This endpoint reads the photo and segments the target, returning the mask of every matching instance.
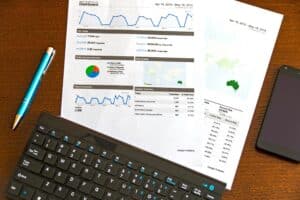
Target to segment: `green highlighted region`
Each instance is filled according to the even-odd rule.
[[[183,83],[183,81],[179,80],[177,82],[178,85],[182,85]]]
[[[236,92],[239,88],[239,83],[235,80],[229,80],[231,81],[227,81],[227,86],[232,87]]]

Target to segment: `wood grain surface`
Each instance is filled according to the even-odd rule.
[[[0,6],[0,90],[0,199],[5,199],[5,188],[11,175],[38,116],[40,112],[45,110],[58,116],[60,112],[64,59],[67,12],[67,1],[58,0],[54,1],[42,0],[1,0]],[[231,191],[226,191],[223,200],[242,200],[246,199],[261,200],[281,200],[285,199],[294,200],[300,200],[300,165],[286,161],[276,157],[259,152],[255,148],[255,143],[274,81],[277,70],[283,63],[300,68],[300,0],[244,0],[244,2],[281,13],[285,15],[283,23],[269,67],[257,106],[256,110],[241,159],[233,187]],[[43,81],[29,112],[17,130],[13,132],[11,127],[16,111],[43,52],[48,45],[52,45],[58,50],[55,59]]]

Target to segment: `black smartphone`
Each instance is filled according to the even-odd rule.
[[[276,154],[295,161],[300,163],[300,70],[289,66],[282,66],[279,70],[272,93],[270,100],[263,122],[258,139],[256,144],[257,148]]]

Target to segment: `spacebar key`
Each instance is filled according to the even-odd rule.
[[[16,180],[20,180],[19,181],[27,184],[34,187],[40,188],[43,182],[43,178],[40,177],[24,170],[20,169],[19,168],[16,172],[15,176]]]

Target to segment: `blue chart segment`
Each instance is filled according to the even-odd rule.
[[[116,22],[120,22],[120,18],[123,26],[132,27],[136,27],[138,26],[143,27],[148,24],[150,23],[151,26],[155,28],[160,28],[163,23],[166,24],[174,24],[175,21],[176,27],[173,28],[186,28],[188,23],[192,19],[192,15],[188,13],[186,15],[184,20],[180,20],[179,17],[171,13],[168,14],[164,16],[161,16],[159,20],[155,22],[151,17],[143,16],[138,16],[135,21],[131,22],[130,23],[126,16],[122,15],[115,15],[111,17],[111,19],[106,22],[100,18],[100,17],[95,14],[84,11],[83,11],[80,18],[79,23],[79,25],[84,25],[85,23],[84,22],[86,17],[90,17],[94,18],[97,22],[98,25],[111,27]],[[173,23],[170,22],[173,21]]]
[[[100,98],[96,97],[92,97],[88,99],[84,97],[77,95],[76,94],[75,103],[78,105],[122,105],[129,106],[130,100],[131,100],[131,96],[129,95],[121,96],[123,95],[115,95],[112,97],[106,97]]]

